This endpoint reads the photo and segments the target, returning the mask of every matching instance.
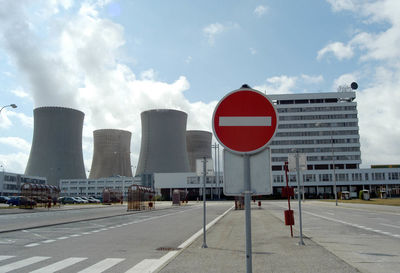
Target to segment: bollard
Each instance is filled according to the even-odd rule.
[[[258,201],[258,207],[261,208],[261,201]]]

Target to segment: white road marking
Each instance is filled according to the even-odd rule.
[[[30,244],[24,246],[26,247],[32,247],[40,245],[39,243],[32,243]]]
[[[15,257],[15,256],[0,255],[0,261],[8,259]]]
[[[362,229],[385,235],[397,238],[399,237],[395,234],[390,233],[375,229],[367,228],[356,224],[348,223],[343,221],[328,217],[323,216],[313,213],[305,211],[303,212],[320,218],[336,222],[359,228]]]
[[[398,228],[400,229],[400,226],[393,225],[389,224],[380,223],[380,225],[391,227]]]
[[[28,266],[32,264],[37,263],[44,260],[51,258],[49,257],[36,256],[30,258],[24,259],[20,261],[12,263],[6,265],[0,266],[0,273],[4,273],[18,269]]]
[[[271,126],[272,120],[271,116],[220,116],[219,119],[219,126],[267,126]]]
[[[169,216],[174,214],[186,212],[197,208],[193,208],[193,209],[184,210],[184,211],[175,212],[158,216],[145,218],[141,219],[131,222],[115,226],[116,227],[121,227],[132,224],[139,223],[147,221],[164,217]],[[54,242],[57,240],[62,240],[70,238],[78,237],[89,234],[96,233],[103,231],[110,230],[110,226],[109,228],[103,228],[89,232],[84,232],[81,234],[72,234],[74,235],[60,237],[55,240],[47,240],[40,242],[43,243],[49,243]],[[33,247],[38,246],[41,244],[39,243],[32,243],[24,246],[27,247]],[[103,226],[105,225],[101,225],[95,224],[97,226]],[[32,233],[35,235],[37,234]]]
[[[99,273],[104,271],[125,260],[126,259],[118,258],[107,258],[83,270],[78,272],[79,273]]]
[[[70,266],[87,259],[88,258],[83,258],[71,257],[73,258],[68,258],[58,262],[51,264],[47,266],[31,272],[29,273],[53,273],[55,272],[63,269]]]
[[[124,273],[149,273],[154,271],[158,268],[154,266],[156,264],[157,260],[158,259],[144,259],[139,263],[134,266]]]

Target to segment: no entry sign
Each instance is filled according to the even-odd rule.
[[[277,116],[275,108],[267,96],[260,92],[248,87],[243,87],[226,95],[217,105],[214,111],[213,118],[213,128],[214,134],[218,141],[227,149],[235,153],[244,154],[251,154],[256,153],[264,149],[275,133],[277,125]]]

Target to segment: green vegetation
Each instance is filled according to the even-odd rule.
[[[338,200],[339,203],[351,203],[366,204],[381,205],[400,206],[400,198],[389,198],[385,199],[375,198],[377,199],[363,200],[359,199],[343,200]],[[323,199],[319,201],[335,202],[335,200],[329,199]]]

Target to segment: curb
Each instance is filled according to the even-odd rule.
[[[153,270],[149,272],[153,273],[158,273],[182,252],[187,248],[197,239],[203,234],[203,228],[201,228],[201,229],[184,242],[180,245],[178,247],[179,250],[170,251],[159,259],[162,262]],[[228,209],[222,214],[206,225],[206,232],[221,219],[235,207],[233,206]]]

